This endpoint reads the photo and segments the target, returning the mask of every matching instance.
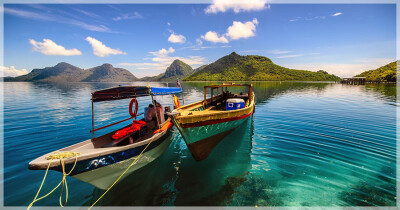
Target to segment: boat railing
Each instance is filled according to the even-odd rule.
[[[230,84],[226,83],[222,84],[224,85],[216,85],[204,86],[204,96],[203,105],[205,109],[207,107],[205,107],[208,103],[212,103],[212,102],[217,100],[224,96],[228,95],[228,98],[232,93],[231,94],[228,90],[228,87],[248,87],[248,91],[247,96],[250,98],[253,91],[252,90],[252,84],[238,84],[232,83]],[[210,97],[208,100],[207,97],[207,89],[210,89]],[[216,90],[216,94],[214,96],[214,90]],[[221,92],[220,90],[221,88]]]
[[[130,117],[116,122],[110,124],[97,128],[90,130],[91,133],[95,133],[93,132],[98,131],[112,126],[126,121],[132,119],[137,118],[139,116],[144,114],[145,113],[141,113],[139,114],[138,114],[135,116]],[[95,140],[95,138],[92,139]]]

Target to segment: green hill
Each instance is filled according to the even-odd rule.
[[[341,79],[334,75],[329,74],[325,71],[321,70],[317,72],[290,69],[274,64],[268,57],[250,55],[246,56],[241,56],[234,52],[229,55],[223,57],[213,63],[203,67],[194,73],[184,79],[184,81],[281,81],[286,80],[309,81],[336,81]]]
[[[373,70],[366,71],[356,76],[357,77],[366,77],[366,80],[369,81],[373,81],[392,82],[396,82],[396,65],[397,61],[390,63],[377,69]]]
[[[143,81],[176,81],[177,79],[181,79],[193,73],[194,71],[192,67],[180,60],[176,59],[171,64],[166,70],[165,72],[153,77],[146,77],[140,79]]]

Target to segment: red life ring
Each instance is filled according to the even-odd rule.
[[[132,98],[129,104],[129,112],[130,116],[135,117],[137,116],[138,107],[138,103],[136,99],[137,98]],[[134,112],[132,111],[133,105],[134,102],[135,104],[135,108]]]

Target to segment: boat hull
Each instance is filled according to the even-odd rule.
[[[191,153],[195,160],[200,161],[208,157],[211,152],[218,144],[221,141],[245,121],[252,113],[244,115],[236,117],[228,118],[223,119],[219,121],[207,121],[194,124],[185,124],[181,125],[179,129]]]
[[[29,163],[29,169],[34,170],[46,170],[50,163],[50,170],[68,173],[72,177],[91,184],[100,189],[106,189],[114,183],[114,182],[136,158],[138,158],[137,162],[126,172],[123,178],[146,165],[162,155],[164,151],[168,148],[173,139],[174,131],[170,125],[167,129],[156,134],[152,137],[136,143],[124,146],[101,148],[92,148],[90,140],[82,142],[39,157]],[[47,156],[54,153],[61,153],[66,151],[80,152],[82,153],[76,157],[78,158],[71,157],[63,159],[64,169],[59,159],[49,160],[46,159]],[[87,148],[91,145],[91,149]],[[142,153],[139,159],[138,157]],[[85,151],[88,153],[83,153]]]
[[[128,159],[118,162],[102,167],[96,169],[73,175],[72,177],[91,184],[96,187],[102,189],[106,189],[110,187],[117,179],[122,173],[138,156],[137,155]],[[171,135],[167,134],[161,138],[167,138],[165,139],[159,139],[163,142],[150,150],[146,150],[134,165],[128,170],[124,176],[125,177],[148,164],[163,154],[164,152],[169,146],[173,139]]]
[[[252,90],[252,85],[242,84],[224,84],[222,85],[213,85],[204,87],[204,100],[176,108],[170,114],[174,123],[178,129],[195,160],[199,161],[207,158],[212,151],[218,144],[222,140],[243,123],[254,113],[255,105],[255,96]],[[228,111],[228,107],[225,107],[229,99],[240,99],[240,101],[246,101],[246,105],[241,104],[239,107],[232,107]],[[246,94],[241,93],[237,94],[233,94],[226,89],[229,87],[248,87],[248,93]],[[207,99],[207,88],[210,88],[211,94],[211,98]],[[217,95],[213,97],[213,93],[216,88]],[[221,87],[221,94],[219,94],[219,90]]]

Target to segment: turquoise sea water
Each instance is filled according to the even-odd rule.
[[[331,83],[272,82],[253,82],[256,98],[256,111],[254,115],[221,142],[206,160],[197,163],[191,156],[179,133],[175,134],[172,144],[160,158],[118,183],[101,201],[100,206],[219,206],[223,205],[240,206],[390,206],[396,205],[396,86],[382,85],[351,86]],[[100,89],[115,86],[120,83],[81,83],[59,84],[35,83],[4,83],[4,205],[9,206],[26,206],[33,200],[45,171],[29,171],[27,165],[30,161],[43,154],[90,138],[91,118],[90,92]],[[70,177],[68,181],[69,193],[68,206],[90,206],[104,191]],[[96,124],[100,126],[128,116],[128,100],[100,103],[95,107]],[[183,83],[185,103],[201,100],[203,96],[203,86],[210,83]],[[49,192],[61,179],[61,173],[50,171],[42,193]],[[59,191],[51,196],[36,203],[35,206],[58,206]],[[173,104],[170,96],[156,98],[164,105]],[[150,102],[149,98],[139,98],[141,111]],[[167,83],[150,83],[155,86],[165,86]],[[147,83],[124,83],[138,85],[147,85]]]

